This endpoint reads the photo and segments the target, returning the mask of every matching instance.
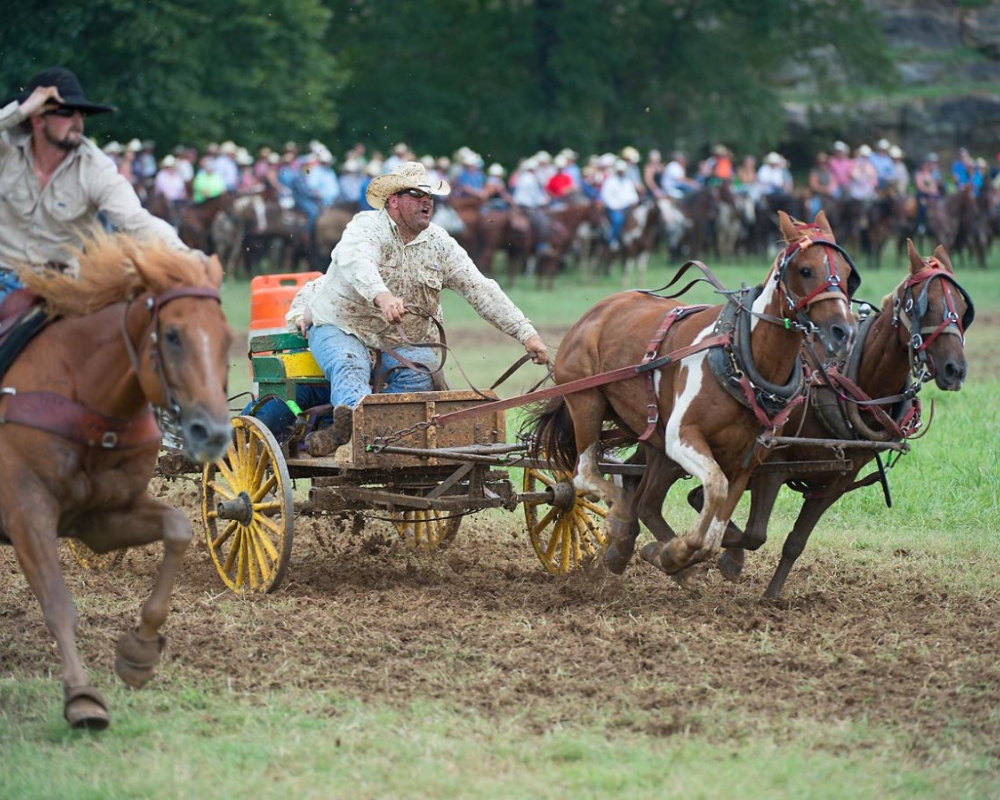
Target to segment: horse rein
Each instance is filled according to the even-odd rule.
[[[894,297],[892,323],[893,327],[903,326],[910,334],[908,346],[912,375],[921,383],[929,381],[933,375],[933,360],[928,350],[931,344],[942,334],[959,335],[964,345],[966,331],[974,319],[974,308],[971,298],[963,287],[957,282],[952,273],[942,267],[939,260],[931,258],[924,261],[927,268],[909,277],[904,283],[902,297],[898,294]],[[938,278],[941,282],[944,310],[941,323],[935,326],[921,326],[922,319],[927,310],[930,282]],[[961,320],[956,310],[954,300],[948,287],[949,282],[966,301],[966,310]],[[919,286],[923,287],[914,299],[914,289]]]
[[[166,409],[180,422],[182,410],[166,378],[163,366],[164,360],[161,349],[162,345],[159,314],[161,309],[174,300],[187,297],[212,299],[221,304],[221,296],[217,290],[205,287],[178,287],[153,295],[148,295],[143,304],[151,314],[150,337],[151,352],[150,356],[153,368],[159,382],[163,395]],[[125,344],[133,370],[138,378],[141,374],[141,367],[138,352],[130,337],[128,330],[128,315],[133,301],[129,300],[125,305],[121,320],[121,328]]]

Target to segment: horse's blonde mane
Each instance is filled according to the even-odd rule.
[[[125,234],[109,234],[95,230],[81,249],[71,251],[80,265],[77,279],[50,269],[38,272],[28,267],[18,267],[18,275],[25,287],[40,296],[53,314],[67,317],[91,314],[111,304],[133,298],[147,291],[158,293],[175,286],[210,286],[205,266],[195,254],[172,249],[162,240],[140,240]]]

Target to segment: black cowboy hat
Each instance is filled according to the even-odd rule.
[[[56,86],[63,101],[61,105],[68,108],[78,109],[85,114],[94,114],[118,111],[114,106],[90,102],[85,96],[79,81],[73,72],[65,67],[57,66],[42,71],[32,77],[22,91],[13,94],[3,102],[4,106],[14,100],[21,102],[27,99],[36,88],[42,86]]]

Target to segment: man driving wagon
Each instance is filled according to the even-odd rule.
[[[441,227],[432,223],[434,197],[450,194],[447,181],[432,181],[421,163],[409,162],[372,180],[365,197],[375,210],[359,212],[348,225],[331,258],[326,275],[304,286],[295,298],[286,318],[289,325],[307,335],[311,351],[329,383],[334,425],[307,435],[304,448],[314,458],[331,454],[352,437],[352,411],[372,389],[372,382],[386,382],[383,391],[390,393],[431,391],[438,360],[434,350],[441,313],[440,290],[450,288],[467,300],[481,317],[522,344],[537,365],[548,362],[548,350],[532,324],[494,281],[482,275],[464,249]],[[378,375],[373,374],[380,351]]]

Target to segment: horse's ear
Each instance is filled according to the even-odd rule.
[[[792,219],[786,212],[779,210],[778,213],[780,228],[785,241],[792,242],[800,237],[794,226]]]
[[[933,255],[949,273],[954,273],[953,267],[948,254],[943,245],[938,245],[935,250]]]
[[[907,238],[907,243],[911,274],[916,274],[922,271],[925,267],[924,261],[917,251],[911,239]]]
[[[824,210],[821,209],[816,215],[813,224],[827,235],[833,238],[834,236],[831,226],[830,226]]]
[[[217,255],[214,254],[210,256],[205,264],[206,275],[213,288],[220,289],[224,274],[221,262]]]

